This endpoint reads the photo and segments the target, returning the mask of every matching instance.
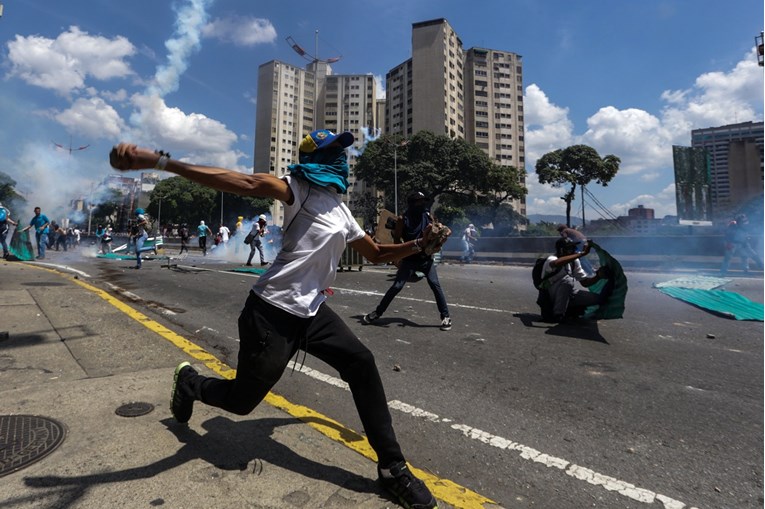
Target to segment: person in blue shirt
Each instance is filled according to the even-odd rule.
[[[135,232],[133,235],[136,254],[136,265],[133,269],[141,269],[142,265],[141,252],[153,251],[156,256],[157,252],[156,246],[147,247],[143,247],[148,237],[147,228],[149,223],[145,211],[141,208],[136,208],[135,213],[136,219],[133,227]]]
[[[204,256],[206,256],[207,248],[206,241],[208,233],[212,235],[211,229],[207,226],[203,220],[202,220],[197,228],[198,232],[198,239],[199,247],[202,251]]]
[[[26,231],[34,227],[35,229],[38,253],[37,259],[45,259],[45,251],[48,241],[48,237],[50,221],[47,216],[41,213],[41,207],[34,207],[34,215],[27,227],[21,231]]]
[[[8,258],[9,254],[6,239],[7,234],[9,230],[9,224],[16,226],[18,223],[12,220],[10,216],[10,211],[0,203],[0,244],[2,245],[3,255],[4,259]]]

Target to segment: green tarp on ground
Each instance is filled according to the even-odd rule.
[[[263,268],[247,267],[240,267],[238,268],[230,269],[230,271],[235,272],[240,272],[258,274],[258,275],[262,274],[267,270]]]
[[[625,308],[625,302],[628,289],[627,278],[619,262],[595,242],[589,241],[593,251],[597,254],[600,266],[607,267],[611,275],[609,279],[613,281],[613,290],[606,303],[599,306],[590,306],[585,314],[585,318],[596,319],[615,319],[622,318]],[[586,289],[592,292],[600,294],[609,282],[605,280],[601,280]]]
[[[667,283],[660,283],[653,285],[661,292],[672,297],[729,318],[740,320],[747,320],[764,321],[765,310],[763,304],[754,302],[737,293],[723,290],[694,287],[695,281],[688,285],[693,287],[682,287],[680,282],[674,280]]]
[[[30,261],[35,259],[35,247],[32,243],[29,230],[22,232],[15,230],[10,237],[10,242],[8,243],[9,253],[12,259],[23,261]]]

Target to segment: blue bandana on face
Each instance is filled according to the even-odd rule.
[[[340,193],[345,194],[349,185],[348,179],[349,171],[345,149],[337,147],[320,150],[310,153],[299,152],[299,164],[293,164],[288,167],[290,174],[304,179],[314,184],[324,187],[334,186]]]

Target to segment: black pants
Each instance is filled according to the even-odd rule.
[[[427,282],[433,292],[440,315],[441,320],[450,316],[445,296],[439,281],[435,265],[432,258],[424,261],[418,260],[412,260],[405,258],[401,262],[397,271],[393,285],[389,288],[381,301],[378,305],[375,311],[382,316],[392,301],[404,287],[415,272],[419,271],[425,274]]]
[[[381,380],[372,354],[351,331],[338,315],[333,312],[326,303],[321,306],[316,316],[309,318],[299,318],[271,305],[251,291],[238,321],[240,341],[236,379],[230,380],[200,376],[190,381],[195,397],[205,403],[241,415],[247,415],[258,405],[280,378],[292,356],[300,349],[320,359],[338,371],[341,377],[349,386],[362,423],[371,446],[377,452],[379,464],[384,467],[404,459],[393,430],[391,417]]]

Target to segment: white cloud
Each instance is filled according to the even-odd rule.
[[[562,190],[538,184],[534,173],[534,165],[537,159],[547,152],[578,143],[584,143],[596,149],[601,155],[614,154],[621,159],[620,172],[607,190],[610,196],[630,195],[631,190],[619,185],[620,175],[635,175],[650,188],[649,183],[670,180],[673,172],[672,145],[689,145],[691,130],[740,122],[762,120],[763,96],[763,73],[749,52],[729,72],[717,71],[700,75],[689,89],[664,91],[660,96],[666,105],[656,114],[634,108],[619,109],[612,106],[604,106],[587,119],[588,128],[582,135],[575,135],[568,109],[551,103],[545,93],[535,83],[527,87],[524,102],[526,126],[526,165],[529,170],[527,207],[528,213],[548,213],[547,208],[564,208],[555,203]],[[646,187],[634,198],[610,206],[616,215],[639,204],[656,209],[656,216],[675,214],[674,184],[653,194],[646,193]]]
[[[716,71],[704,74],[697,78],[692,88],[684,90],[666,91],[660,96],[669,104],[662,112],[663,123],[670,132],[675,140],[682,139],[684,144],[689,144],[690,130],[705,127],[712,127],[752,120],[762,119],[763,83],[763,71],[748,53],[729,73]]]
[[[102,99],[97,97],[93,97],[86,99],[82,98],[75,101],[70,108],[54,115],[54,119],[66,127],[68,132],[79,133],[88,138],[116,139],[125,129],[124,121],[116,111]]]
[[[176,150],[184,153],[189,160],[202,164],[208,164],[233,169],[238,168],[237,161],[245,155],[231,147],[237,142],[237,135],[220,122],[198,113],[186,113],[177,108],[167,106],[161,97],[136,94],[130,99],[137,110],[131,115],[130,120],[138,140],[146,144],[172,151]]]
[[[225,18],[218,18],[205,25],[202,30],[203,37],[213,38],[240,46],[246,47],[264,43],[271,43],[275,40],[277,35],[276,30],[269,20],[260,18],[244,17],[229,17]]]
[[[648,168],[666,167],[672,160],[671,139],[658,118],[642,110],[636,109],[619,110],[611,106],[602,108],[587,120],[589,129],[580,137],[581,142],[597,149],[602,158],[609,153],[618,156],[621,160],[619,173],[623,175],[641,172]]]
[[[642,194],[622,203],[616,203],[610,206],[611,211],[616,215],[625,215],[629,209],[635,208],[639,205],[649,208],[654,209],[654,214],[656,218],[661,218],[667,215],[676,215],[675,196],[675,184],[673,183],[664,188],[659,192],[655,194]]]
[[[526,162],[528,167],[532,169],[536,160],[548,152],[569,146],[573,143],[573,125],[568,116],[569,110],[552,104],[544,92],[536,84],[532,84],[527,87],[524,99],[525,143]]]
[[[135,53],[135,47],[124,37],[107,38],[99,36],[92,36],[73,25],[54,40],[40,36],[25,37],[18,35],[8,43],[8,56],[11,66],[8,77],[17,76],[29,84],[55,91],[62,95],[67,95],[73,91],[84,88],[87,77],[102,81],[130,76],[133,72],[124,60]]]

